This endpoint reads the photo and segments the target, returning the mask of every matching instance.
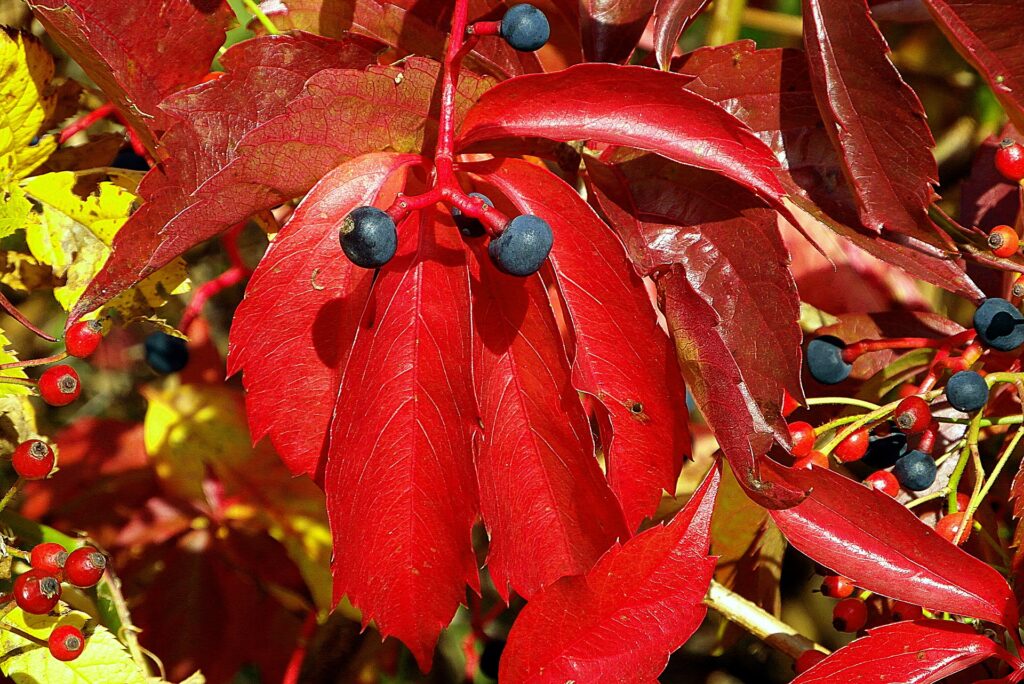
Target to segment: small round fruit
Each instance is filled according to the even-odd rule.
[[[888,468],[894,465],[896,461],[908,452],[908,442],[907,437],[903,432],[896,431],[885,435],[872,435],[869,439],[869,445],[868,450],[863,459],[869,466],[878,469]]]
[[[927,489],[935,483],[937,468],[934,460],[931,456],[920,451],[915,450],[909,452],[897,461],[892,471],[897,480],[903,488],[912,491],[922,491]]]
[[[846,598],[852,595],[855,589],[853,582],[848,578],[838,575],[828,575],[823,579],[820,590],[822,594],[831,598],[841,599]]]
[[[394,219],[386,212],[371,206],[361,206],[351,211],[342,222],[339,231],[339,237],[342,249],[351,262],[363,268],[374,269],[383,266],[393,258],[397,249],[397,229]]]
[[[866,604],[858,598],[847,598],[838,602],[833,608],[833,626],[837,631],[846,632],[856,632],[864,628],[867,623],[868,611]]]
[[[837,460],[841,462],[850,462],[859,460],[865,456],[868,450],[870,443],[870,434],[867,428],[861,428],[848,436],[837,445],[833,453]]]
[[[794,462],[793,467],[799,469],[811,469],[812,465],[827,469],[830,467],[829,458],[821,452],[813,449],[808,455],[798,459]]]
[[[895,601],[892,607],[890,615],[894,622],[920,619],[923,615],[922,607],[900,601]]]
[[[501,235],[491,240],[487,249],[492,261],[500,270],[511,275],[525,277],[537,272],[547,258],[553,244],[553,235],[550,227],[544,220],[532,215],[521,215],[512,219]]]
[[[189,352],[186,340],[159,331],[149,334],[145,341],[145,359],[148,365],[156,372],[162,374],[170,374],[180,371],[185,368],[189,360]]]
[[[481,673],[491,679],[497,680],[499,671],[500,659],[506,644],[506,640],[497,639],[493,639],[486,642],[482,651],[479,662],[479,669]]]
[[[792,444],[791,454],[799,458],[806,456],[813,450],[815,442],[815,438],[813,426],[806,422],[802,421],[796,421],[788,424],[788,428]]]
[[[56,462],[56,457],[51,447],[41,440],[31,439],[18,445],[12,455],[12,466],[17,474],[25,480],[37,480],[46,478],[52,472]]]
[[[72,625],[60,625],[53,629],[48,639],[48,647],[51,654],[55,659],[66,662],[74,660],[83,652],[85,645],[85,638],[81,630]]]
[[[1011,351],[1024,344],[1024,317],[1016,306],[1005,299],[994,297],[984,300],[975,312],[973,320],[973,325],[979,337],[983,343],[999,351]]]
[[[949,514],[942,517],[936,524],[935,531],[946,540],[953,543],[961,527],[964,527],[964,522],[965,510],[960,512]],[[969,519],[958,543],[962,544],[969,538],[972,527],[972,523]]]
[[[64,406],[73,402],[79,397],[81,390],[80,378],[74,369],[66,365],[57,365],[49,368],[42,374],[38,382],[39,392],[45,402],[53,406]]]
[[[72,551],[67,557],[64,568],[64,575],[67,582],[81,588],[87,588],[96,585],[102,577],[105,570],[107,561],[105,556],[95,548],[91,546],[84,546]]]
[[[27,613],[40,615],[49,613],[56,607],[61,595],[61,585],[59,580],[54,576],[41,570],[33,569],[18,576],[13,583],[13,594],[18,607]]]
[[[1012,182],[1019,182],[1024,179],[1024,146],[1008,138],[1003,140],[995,153],[994,164],[997,170],[1003,177]]]
[[[550,27],[546,16],[543,11],[529,4],[524,3],[511,6],[503,17],[500,24],[500,34],[509,45],[516,50],[524,52],[531,52],[539,49],[546,44],[550,36]]]
[[[471,238],[477,238],[485,235],[486,231],[481,221],[464,215],[458,207],[451,206],[451,214],[460,232],[464,237]],[[482,193],[469,193],[469,196],[480,200],[490,207],[494,207],[493,202]]]
[[[33,547],[30,556],[30,563],[33,569],[39,570],[50,574],[60,579],[63,575],[64,567],[69,554],[61,544],[53,542],[44,542]]]
[[[999,225],[991,230],[987,240],[989,248],[995,256],[1005,258],[1009,257],[1016,253],[1020,244],[1019,236],[1015,230],[1009,226],[1005,225]]]
[[[986,404],[989,394],[989,388],[984,378],[978,372],[968,370],[955,373],[949,380],[945,390],[947,399],[952,406],[959,411],[967,413],[979,410]]]
[[[794,662],[794,672],[799,675],[807,671],[827,657],[826,653],[813,649],[808,649],[802,653]]]
[[[78,358],[87,358],[95,352],[103,338],[103,330],[102,323],[96,319],[86,321],[79,321],[70,327],[65,336],[65,346],[68,354]]]
[[[899,492],[900,487],[897,479],[891,472],[884,470],[880,470],[871,474],[863,481],[866,486],[882,492],[894,498]]]
[[[837,384],[848,378],[852,369],[852,364],[846,362],[842,357],[842,353],[845,348],[845,343],[838,338],[830,335],[825,335],[811,340],[807,347],[806,360],[809,372],[814,379],[823,384]]]
[[[898,404],[893,416],[901,431],[910,434],[922,432],[929,427],[932,417],[929,405],[922,397],[916,395],[905,398]]]

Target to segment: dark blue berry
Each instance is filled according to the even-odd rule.
[[[506,640],[495,639],[487,641],[480,656],[479,665],[480,672],[487,677],[494,680],[498,680],[498,675],[501,656],[506,644]]]
[[[842,358],[842,352],[846,344],[838,338],[830,335],[825,335],[811,340],[807,347],[806,359],[809,372],[814,379],[823,384],[837,384],[848,378],[853,366]]]
[[[451,207],[451,213],[460,232],[465,237],[471,238],[482,237],[486,233],[485,228],[479,220],[464,216],[458,207]],[[477,193],[469,193],[469,197],[480,199],[486,204],[493,208],[494,206],[493,202],[483,194]]]
[[[163,374],[175,373],[181,370],[187,365],[189,358],[189,353],[186,340],[157,331],[151,334],[145,339],[145,358],[148,365],[157,372]]]
[[[125,146],[120,149],[115,157],[110,164],[111,167],[132,170],[147,171],[151,168],[147,161],[141,156],[130,146]]]
[[[973,324],[982,342],[998,351],[1011,351],[1024,344],[1024,317],[1015,306],[1005,299],[992,297],[987,299],[979,306],[974,315]]]
[[[883,436],[872,435],[869,439],[868,451],[861,460],[873,469],[882,469],[890,467],[900,458],[908,452],[908,443],[907,436],[901,432],[895,431]]]
[[[909,452],[897,461],[892,471],[897,480],[903,488],[912,491],[920,491],[930,488],[936,479],[937,467],[935,461],[931,456],[920,451],[915,450]]]
[[[967,370],[955,373],[949,380],[946,387],[946,396],[950,404],[956,409],[963,412],[971,412],[981,409],[988,400],[989,388],[983,377],[976,372]]]
[[[528,52],[537,50],[546,44],[550,35],[550,25],[543,11],[529,4],[524,4],[513,5],[505,14],[501,21],[500,28],[500,34],[510,46],[519,51]]]
[[[395,221],[385,212],[374,207],[364,206],[353,210],[343,221],[340,230],[340,240],[342,248],[346,255],[355,265],[365,268],[379,268],[391,260],[397,250],[397,233]]]
[[[500,236],[491,240],[488,249],[491,259],[498,268],[508,274],[518,276],[527,276],[537,272],[547,257],[553,244],[553,235],[550,227],[544,220],[532,215],[522,215],[513,219]]]

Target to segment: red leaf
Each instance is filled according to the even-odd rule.
[[[435,641],[465,598],[465,584],[479,589],[476,560],[471,541],[471,528],[478,509],[470,442],[477,416],[470,376],[471,365],[469,280],[464,247],[450,218],[443,224],[438,209],[417,212],[399,226],[399,254],[380,271],[350,354],[335,407],[326,463],[325,488],[334,545],[332,569],[336,599],[345,594],[384,635],[395,635],[409,646],[424,672],[430,668]],[[312,397],[311,401],[330,401],[330,397]]]
[[[684,508],[666,525],[653,527],[620,546],[612,547],[586,576],[565,577],[536,596],[517,617],[501,659],[500,680],[511,684],[523,682],[654,682],[667,663],[669,654],[683,644],[702,622],[707,610],[703,602],[716,562],[707,557],[711,516],[719,481],[719,470],[714,468]]]
[[[653,27],[654,49],[658,63],[663,69],[668,69],[675,49],[682,33],[686,28],[706,6],[710,0],[657,0],[654,12],[654,23]]]
[[[983,3],[972,0],[924,0],[925,4],[942,30],[958,52],[983,75],[1017,127],[1024,127],[1024,50],[1021,50],[1019,38],[1009,27],[1024,26],[1024,6],[1017,0],[988,0]]]
[[[839,2],[804,0],[804,40],[815,93],[826,130],[842,154],[844,172],[855,193],[863,225],[879,233],[884,229],[932,240],[937,230],[927,216],[927,208],[935,198],[933,186],[939,176],[931,150],[934,144],[921,104],[913,90],[903,81],[888,57],[888,46],[872,19],[864,1]]]
[[[793,546],[831,570],[852,579],[855,585],[880,594],[933,609],[984,619],[1014,629],[1017,623],[1017,609],[1013,595],[1004,578],[990,566],[943,539],[905,507],[886,495],[826,469],[797,470],[771,464],[763,469],[771,480],[810,491],[808,497],[795,508],[771,511],[776,523]]]
[[[491,539],[488,567],[499,594],[507,599],[509,587],[527,599],[562,576],[586,573],[615,540],[629,536],[621,510],[595,460],[589,423],[576,390],[571,386],[569,366],[543,284],[538,277],[518,278],[499,273],[486,255],[470,260],[473,277],[473,320],[475,335],[473,370],[484,434],[476,450],[482,515]]]
[[[920,620],[895,623],[869,630],[867,635],[848,644],[793,680],[793,684],[832,684],[841,681],[847,684],[876,684],[882,681],[900,682],[906,684],[930,684],[993,657],[1009,658],[1008,654],[989,637],[978,634],[972,626],[938,620]]]
[[[244,370],[247,412],[254,441],[267,434],[291,473],[320,478],[326,451],[328,430],[335,404],[321,398],[337,396],[340,381],[369,292],[374,272],[353,266],[340,252],[337,228],[342,219],[356,206],[373,204],[390,173],[419,158],[412,155],[374,154],[344,164],[324,177],[303,200],[267,251],[247,285],[245,297],[233,317],[228,357],[228,375]]]
[[[635,530],[641,521],[656,511],[664,489],[673,495],[684,455],[690,451],[685,392],[669,339],[659,325],[644,283],[634,273],[621,244],[574,189],[543,168],[520,160],[506,160],[463,169],[480,175],[510,198],[520,212],[540,216],[550,223],[556,237],[550,257],[558,285],[571,318],[575,341],[572,378],[575,387],[598,399],[604,408],[598,421],[608,466],[608,480],[625,512],[628,529]]]
[[[656,0],[581,0],[579,6],[581,30],[585,59],[588,61],[621,63],[628,58],[636,46],[651,16]]]

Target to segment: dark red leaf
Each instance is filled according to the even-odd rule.
[[[244,370],[247,412],[254,441],[267,434],[291,473],[320,477],[326,452],[328,430],[335,406],[324,398],[337,396],[341,378],[370,289],[374,272],[354,266],[340,251],[337,225],[356,206],[373,204],[390,173],[420,157],[409,155],[377,154],[358,158],[329,173],[308,194],[270,246],[247,285],[245,297],[233,318],[228,356],[228,375]]]
[[[996,169],[994,163],[995,153],[1004,137],[1020,140],[1024,139],[1013,126],[1009,126],[1004,130],[1002,135],[989,137],[979,148],[972,163],[970,176],[963,183],[961,192],[960,221],[963,226],[976,227],[988,232],[994,227],[1001,224],[1015,225],[1021,203],[1019,186],[1005,179]]]
[[[344,594],[363,612],[364,622],[374,621],[382,635],[395,635],[409,646],[424,672],[430,668],[435,641],[465,598],[465,585],[480,586],[470,532],[478,509],[471,446],[477,415],[471,382],[470,303],[466,252],[450,217],[443,223],[439,211],[432,208],[414,214],[399,226],[399,254],[381,270],[362,318],[336,401],[324,481],[334,546],[332,570],[336,600]],[[331,401],[329,395],[311,401]]]
[[[590,572],[582,576],[565,577],[535,596],[517,617],[501,659],[500,678],[502,682],[654,682],[667,663],[669,654],[683,644],[702,622],[707,610],[703,602],[716,561],[707,557],[711,516],[719,481],[719,470],[714,468],[687,504],[667,525],[653,527],[620,546],[609,549]]]
[[[179,90],[196,84],[210,69],[211,62],[224,42],[226,29],[234,15],[228,3],[220,0],[134,0],[128,3],[81,0],[33,0],[29,4],[52,38],[76,61],[127,118],[152,151],[156,140],[173,122],[173,118],[157,106],[165,97]]]
[[[474,377],[484,435],[477,446],[477,467],[482,515],[491,539],[488,567],[498,592],[506,599],[510,588],[528,599],[561,576],[585,574],[612,543],[628,536],[623,514],[595,459],[589,423],[575,388],[571,384],[570,369],[544,286],[539,277],[517,278],[499,273],[486,256],[470,260],[473,275]]]
[[[793,684],[832,684],[841,681],[847,684],[876,684],[881,681],[900,682],[906,684],[930,684],[993,657],[1003,657],[1008,654],[990,638],[978,633],[972,626],[940,620],[920,620],[895,623],[869,630],[867,635],[848,644],[793,680]]]
[[[650,18],[656,0],[581,0],[579,4],[580,21],[584,54],[587,61],[610,62],[620,63],[626,60],[634,50]]]
[[[574,329],[573,385],[599,400],[604,409],[598,420],[608,468],[608,480],[624,510],[629,530],[635,530],[641,521],[656,511],[664,489],[673,495],[684,455],[690,450],[685,391],[668,337],[660,327],[646,287],[633,271],[620,242],[572,187],[541,167],[517,159],[466,168],[501,190],[521,213],[538,215],[550,223],[556,236],[550,259]]]
[[[682,33],[686,28],[706,6],[709,0],[657,0],[654,12],[653,34],[654,38],[654,49],[658,63],[663,69],[668,69],[675,49]]]
[[[814,560],[835,572],[851,578],[856,586],[887,596],[933,609],[984,619],[1014,629],[1017,623],[1016,602],[1006,580],[993,568],[948,542],[923,523],[909,510],[884,493],[871,489],[827,469],[788,469],[767,461],[762,469],[772,481],[810,491],[808,497],[795,508],[771,511],[776,523],[793,546]]]

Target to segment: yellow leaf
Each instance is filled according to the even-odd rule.
[[[32,394],[30,388],[23,385],[0,382],[0,398],[12,396],[26,396]],[[8,349],[10,342],[2,330],[0,330],[0,364],[10,363],[18,360],[14,352]],[[23,369],[17,368],[0,371],[0,377],[12,377],[24,379],[28,377]]]
[[[26,176],[47,159],[56,147],[56,142],[51,135],[32,143],[44,122],[52,112],[56,102],[55,95],[49,93],[49,84],[54,74],[54,61],[39,40],[30,35],[12,31],[1,31],[0,36],[0,185],[5,187]]]
[[[40,438],[37,431],[35,411],[28,396],[19,396],[9,395],[0,397],[0,457],[5,457],[11,454],[19,443],[31,438]],[[16,387],[11,384],[7,387]]]

